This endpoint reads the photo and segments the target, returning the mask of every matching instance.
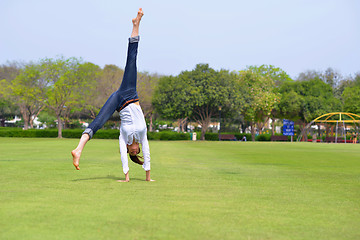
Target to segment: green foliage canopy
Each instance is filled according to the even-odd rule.
[[[153,102],[156,109],[163,117],[173,119],[189,117],[199,123],[202,127],[201,139],[204,139],[205,133],[207,128],[210,123],[212,117],[218,116],[219,112],[219,107],[222,107],[222,111],[228,112],[236,106],[238,108],[242,106],[240,103],[235,103],[241,99],[235,95],[235,89],[233,88],[235,75],[224,70],[216,71],[207,64],[198,64],[193,71],[184,71],[176,77],[164,77],[160,79],[158,87],[155,92]]]
[[[43,59],[41,62],[42,76],[46,81],[48,86],[45,95],[45,105],[54,112],[57,118],[58,124],[58,137],[62,137],[62,117],[63,117],[74,108],[80,109],[86,105],[85,99],[86,100],[85,96],[91,95],[93,89],[95,85],[95,80],[99,67],[91,63],[83,63],[81,59],[71,58],[67,59],[61,58],[56,59]]]

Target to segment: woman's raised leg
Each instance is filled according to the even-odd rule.
[[[141,8],[139,10],[136,18],[132,19],[133,27],[130,39],[129,38],[129,43],[126,64],[123,79],[121,85],[119,89],[122,92],[131,90],[136,91],[137,73],[137,68],[136,63],[137,53],[139,38],[139,27],[141,19],[144,14]]]

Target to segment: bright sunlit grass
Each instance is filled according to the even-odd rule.
[[[34,139],[0,138],[0,239],[275,239],[360,239],[360,145],[349,144],[230,142],[175,142],[151,141],[152,177],[157,182],[145,182],[145,173],[140,166],[130,163],[130,183],[118,183],[116,179],[124,179],[117,140],[91,140],[86,147],[80,163],[81,171],[73,169],[70,152],[77,144],[77,139]]]

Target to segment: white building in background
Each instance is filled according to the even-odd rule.
[[[14,116],[16,117],[12,120],[5,120],[5,123],[14,124],[17,122],[23,120],[17,116]]]

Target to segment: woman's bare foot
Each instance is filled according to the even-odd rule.
[[[90,138],[89,134],[82,134],[81,138],[80,138],[78,146],[71,152],[71,154],[73,158],[73,164],[77,170],[80,170],[79,165],[79,163],[82,151],[84,148],[86,144],[90,139]]]
[[[129,182],[129,180],[117,180],[117,182]]]
[[[152,179],[148,180],[145,180],[151,182],[156,181]]]
[[[132,19],[133,25],[138,26],[140,22],[142,17],[144,14],[141,7],[140,9],[139,7],[139,10],[136,18]]]
[[[71,154],[73,158],[73,165],[75,166],[76,170],[80,170],[79,165],[79,164],[81,153],[80,153],[75,150],[74,149],[71,153]]]
[[[141,7],[140,9],[139,9],[139,10],[136,18],[132,19],[133,27],[131,35],[131,37],[135,37],[139,35],[139,26],[141,19],[144,14]]]

